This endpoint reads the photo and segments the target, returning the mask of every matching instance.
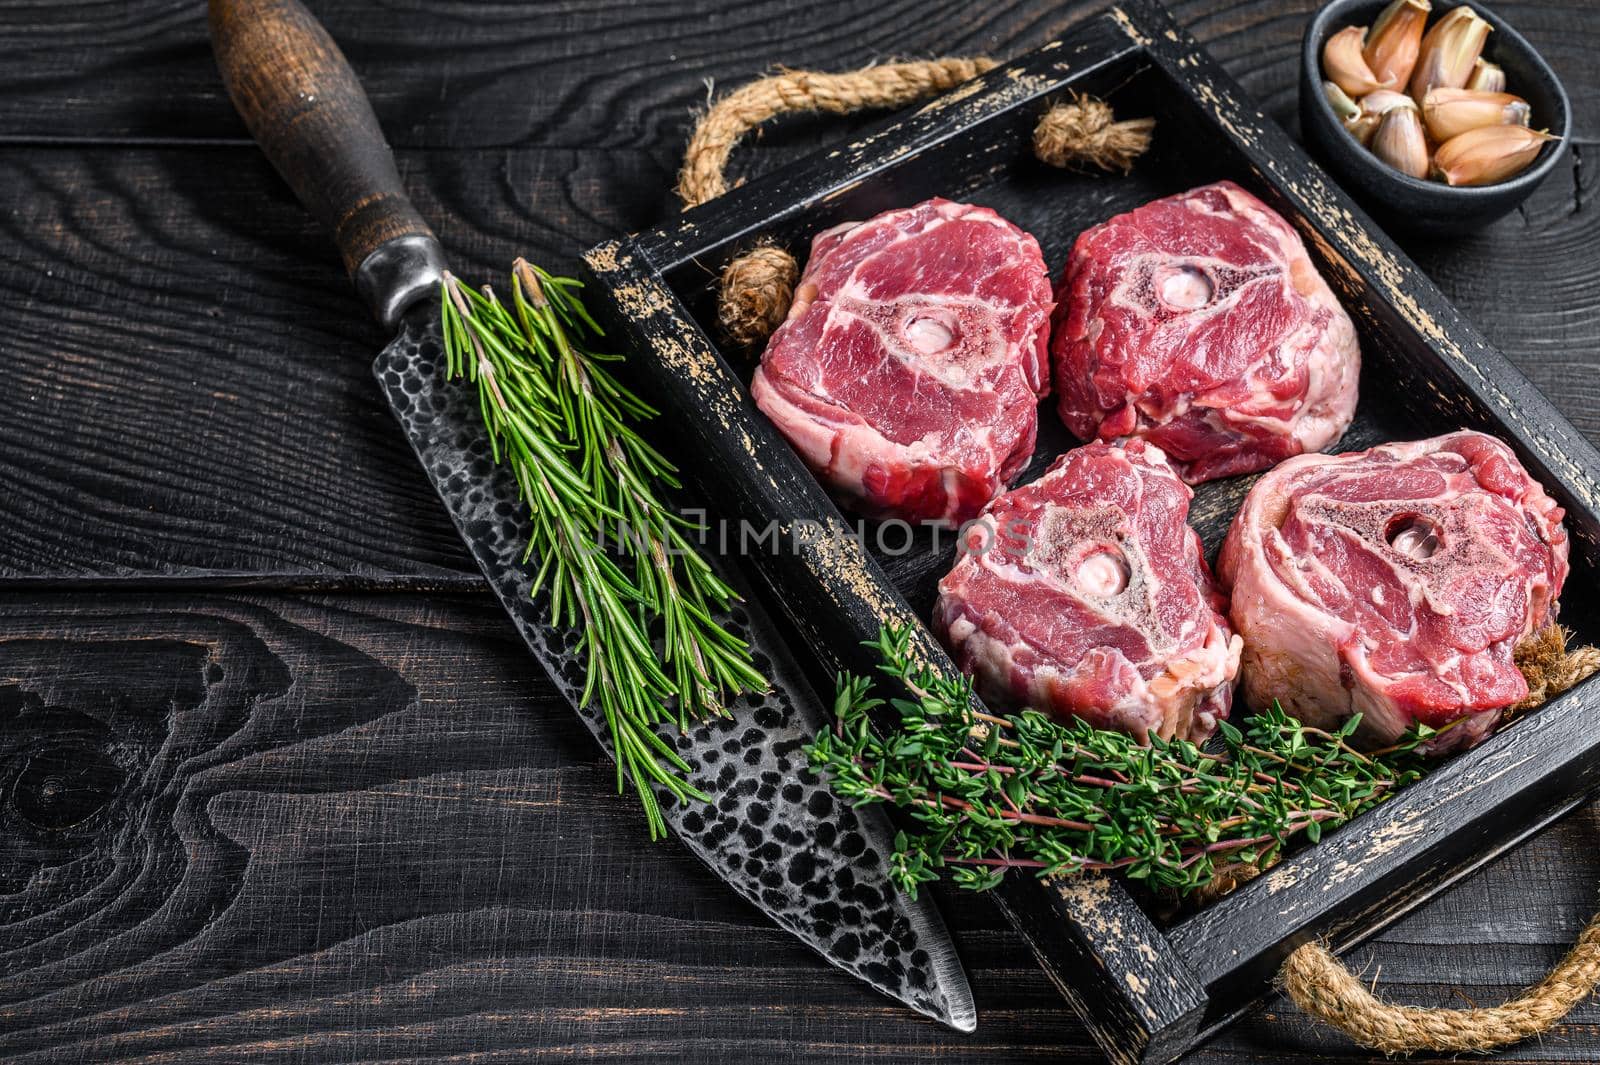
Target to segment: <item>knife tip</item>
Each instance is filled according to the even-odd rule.
[[[978,1026],[978,1017],[975,1009],[970,1008],[950,1015],[942,1020],[946,1025],[955,1031],[962,1034],[971,1034],[975,1032]]]

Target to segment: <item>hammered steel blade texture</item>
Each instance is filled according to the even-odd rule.
[[[976,1010],[968,983],[943,921],[927,896],[912,903],[888,881],[885,865],[895,832],[881,808],[855,809],[839,801],[807,766],[801,745],[830,724],[830,717],[740,576],[714,557],[717,572],[747,598],[727,623],[754,648],[755,663],[774,684],[770,695],[739,697],[730,717],[708,720],[671,739],[692,770],[689,781],[713,798],[711,804],[678,805],[662,792],[662,816],[685,845],[731,887],[829,961],[917,1011],[964,1032],[976,1028]],[[528,531],[526,514],[508,470],[493,461],[472,385],[446,382],[437,311],[415,310],[372,367],[388,402],[463,539],[530,650],[609,753],[604,721],[594,707],[579,705],[584,672],[571,635],[549,625],[547,604],[530,596],[531,570],[521,562]]]

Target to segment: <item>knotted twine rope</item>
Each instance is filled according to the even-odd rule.
[[[1454,1052],[1492,1050],[1544,1033],[1593,992],[1600,981],[1600,916],[1596,916],[1580,935],[1574,947],[1541,982],[1500,1006],[1465,1009],[1420,1008],[1395,1005],[1381,1000],[1320,941],[1302,945],[1287,959],[1278,978],[1299,1009],[1340,1029],[1361,1045],[1392,1055],[1423,1050]],[[1516,713],[1538,706],[1600,670],[1600,649],[1587,646],[1566,650],[1567,631],[1552,624],[1521,642],[1515,650],[1516,663],[1528,682],[1529,695],[1512,709]]]
[[[1380,1000],[1319,941],[1302,945],[1286,960],[1278,980],[1301,1010],[1338,1028],[1360,1044],[1392,1055],[1420,1050],[1485,1052],[1547,1031],[1600,985],[1600,919],[1599,915],[1584,929],[1572,951],[1538,984],[1501,1006],[1460,1010],[1396,1006]],[[996,66],[995,60],[979,57],[887,64],[842,74],[788,71],[750,83],[718,101],[699,122],[688,147],[677,190],[687,210],[727,192],[725,170],[734,147],[745,134],[782,113],[844,113],[898,107],[947,90]],[[1126,172],[1149,145],[1155,120],[1115,121],[1110,105],[1089,96],[1051,106],[1035,128],[1033,143],[1037,158],[1058,168],[1087,164]],[[754,348],[781,324],[795,298],[798,264],[788,252],[767,241],[731,262],[723,273],[718,320],[730,339],[741,347]],[[1529,695],[1512,709],[1515,713],[1538,706],[1600,670],[1600,648],[1566,649],[1567,632],[1554,624],[1516,647],[1516,662],[1528,681]],[[1246,870],[1219,889],[1221,894],[1260,874]]]
[[[951,58],[884,64],[840,74],[788,70],[747,84],[719,100],[700,120],[689,143],[677,190],[687,210],[727,192],[725,171],[733,149],[747,133],[781,114],[812,113],[846,114],[867,109],[893,109],[944,92],[998,65],[992,58]],[[1051,107],[1036,126],[1032,145],[1039,160],[1058,167],[1089,165],[1126,172],[1149,145],[1155,121],[1149,118],[1117,122],[1109,105],[1091,97],[1077,96]],[[800,268],[792,255],[768,240],[731,262],[722,274],[718,324],[731,342],[742,349],[755,349],[783,322],[793,302]]]

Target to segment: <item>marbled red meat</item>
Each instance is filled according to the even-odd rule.
[[[1360,355],[1352,323],[1312,264],[1299,237],[1282,218],[1237,185],[1225,181],[1157,200],[1080,234],[1060,286],[1052,351],[1060,416],[1080,440],[1141,436],[1160,446],[1185,480],[1192,483],[1264,469],[1285,458],[1332,445],[1348,427],[1356,405]]]
[[[773,334],[751,384],[755,401],[820,477],[846,503],[867,516],[959,523],[973,516],[1015,476],[1031,457],[1037,430],[1037,402],[1048,390],[1045,361],[1052,293],[1037,241],[989,209],[937,199],[828,230],[816,236],[790,318]]]
[[[1095,442],[1064,454],[1039,480],[1000,496],[967,531],[957,564],[940,583],[934,624],[962,669],[975,676],[981,694],[1006,706],[1022,705],[1137,735],[1204,741],[1229,710],[1241,647],[1220,612],[1226,609],[1204,561],[1198,537],[1186,522],[1191,493],[1155,446],[1134,439],[1122,447]]]
[[[1292,715],[1318,726],[1335,725],[1360,712],[1362,736],[1378,744],[1392,742],[1415,721],[1438,728],[1459,720],[1434,746],[1442,750],[1472,745],[1488,733],[1505,709],[1529,691],[1512,658],[1517,641],[1553,622],[1569,562],[1561,510],[1500,440],[1476,432],[1458,433],[1335,456],[1303,456],[1283,463],[1256,482],[1231,528],[1219,558],[1219,576],[1231,593],[1231,619],[1244,640],[1243,685],[1249,703],[1260,708],[1276,700]]]

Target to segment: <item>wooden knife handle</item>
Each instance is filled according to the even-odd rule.
[[[406,237],[414,260],[418,246],[426,245],[442,265],[432,233],[404,191],[392,155],[364,90],[336,43],[299,0],[209,0],[209,25],[215,55],[229,95],[260,147],[311,213],[333,232],[347,269],[383,319],[391,317],[380,304],[387,293],[373,292],[360,275],[362,265],[383,247]],[[402,246],[389,247],[391,259]]]

